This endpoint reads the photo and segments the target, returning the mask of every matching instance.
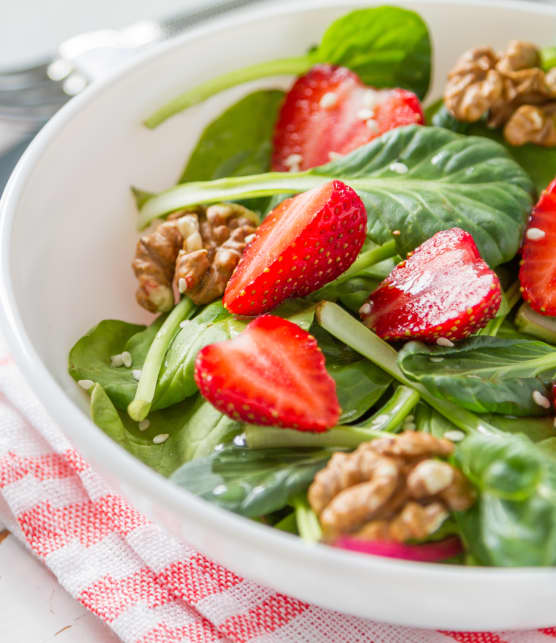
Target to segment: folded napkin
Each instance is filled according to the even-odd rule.
[[[10,357],[0,352],[0,519],[56,576],[61,585],[82,604],[101,619],[125,642],[142,643],[206,642],[385,643],[439,643],[453,640],[465,643],[542,643],[556,637],[556,627],[525,632],[467,633],[427,631],[377,623],[327,610],[247,581],[175,539],[160,527],[150,522],[111,489],[70,444],[59,428],[50,420],[21,377]]]

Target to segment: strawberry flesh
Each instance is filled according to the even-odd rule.
[[[335,382],[326,371],[325,359],[314,338],[309,333],[290,321],[271,315],[264,315],[251,322],[241,334],[232,339],[204,347],[198,354],[195,364],[195,380],[202,395],[221,412],[236,420],[254,424],[276,426],[314,432],[321,432],[337,424],[341,410],[337,398]]]
[[[328,163],[334,154],[344,155],[365,144],[387,131],[399,126],[424,123],[423,111],[416,95],[404,89],[389,89],[379,90],[365,86],[356,74],[344,67],[337,67],[327,64],[319,64],[297,80],[286,96],[275,127],[272,163],[272,169],[278,171],[302,170]]]
[[[265,219],[255,233],[255,237],[246,248],[240,261],[228,283],[223,298],[224,305],[231,313],[250,316],[267,312],[288,297],[307,295],[335,278],[346,270],[356,258],[366,237],[366,214],[364,205],[353,189],[339,181],[330,181],[318,187],[282,202]]]
[[[496,314],[501,302],[501,291],[498,277],[482,259],[471,235],[458,227],[436,233],[420,246],[395,268],[371,295],[360,311],[363,323],[386,340],[415,339],[431,343],[441,338],[453,341],[466,337],[480,329]]]
[[[532,212],[525,235],[522,251],[522,258],[519,276],[523,298],[536,311],[544,315],[556,316],[556,178],[542,194],[539,201]]]

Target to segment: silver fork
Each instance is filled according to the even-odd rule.
[[[84,33],[66,40],[59,46],[56,56],[51,60],[43,61],[31,67],[0,72],[0,121],[8,121],[21,128],[27,126],[31,129],[36,129],[52,116],[65,102],[96,80],[134,56],[139,50],[172,37],[201,22],[223,13],[264,0],[217,0],[206,7],[159,21],[141,21],[119,30],[109,29]]]

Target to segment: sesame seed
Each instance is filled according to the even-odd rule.
[[[540,406],[547,409],[550,408],[551,404],[548,398],[543,395],[540,391],[535,390],[532,394],[532,398],[535,403]]]
[[[408,167],[404,163],[398,162],[394,162],[389,165],[389,169],[394,172],[400,174],[404,174],[408,172]]]
[[[338,98],[337,94],[333,92],[326,92],[321,98],[319,102],[320,107],[327,109],[334,106],[337,102]]]
[[[443,437],[453,442],[458,442],[463,440],[465,436],[465,435],[462,431],[458,430],[450,430],[445,432]]]
[[[330,151],[328,154],[329,160],[333,161],[334,160],[338,160],[336,159],[342,158],[343,155],[339,153],[334,151]]]
[[[187,284],[185,279],[183,278],[179,278],[178,283],[178,288],[179,292],[183,294],[186,290],[187,288]]]
[[[114,368],[120,367],[123,365],[123,361],[122,356],[121,354],[115,354],[117,355],[112,355],[110,358],[111,363],[111,367],[116,367]]]
[[[362,305],[359,311],[361,315],[366,315],[370,314],[372,308],[371,307],[370,303],[366,303]]]
[[[227,487],[224,485],[217,485],[213,490],[213,495],[216,496],[221,495],[227,491]]]
[[[87,379],[82,379],[77,382],[79,386],[83,389],[87,391],[91,389],[95,384],[93,380]]]
[[[141,377],[142,371],[141,369],[133,369],[132,371],[132,375],[135,380],[139,381]]]
[[[527,230],[526,234],[526,238],[529,240],[535,241],[544,239],[546,235],[546,233],[542,230],[538,228],[532,227]]]
[[[443,360],[443,358],[439,357],[430,357],[429,360],[436,363],[444,361]]]
[[[401,234],[400,230],[394,230],[393,232],[392,230],[392,235],[395,236],[399,236]],[[409,253],[408,252],[407,257],[411,256],[411,253]]]
[[[453,347],[454,343],[449,339],[445,337],[440,337],[436,340],[436,344],[440,346],[447,347]]]
[[[161,444],[165,442],[169,437],[169,434],[165,433],[167,434],[159,434],[153,437],[153,440],[152,440],[154,444]]]
[[[256,235],[253,233],[245,237],[245,242],[247,243],[251,243],[255,237]]]
[[[287,167],[291,168],[297,166],[299,166],[303,160],[303,157],[299,154],[290,154],[284,161],[284,165]]]
[[[150,422],[148,419],[144,419],[138,423],[138,427],[140,431],[144,431],[148,429],[150,426]]]
[[[373,108],[377,104],[378,100],[377,93],[373,90],[366,90],[363,95],[363,103],[368,109]]]
[[[180,322],[179,327],[183,329],[184,328],[188,325],[188,320],[183,320],[185,321]]]
[[[132,358],[131,354],[127,351],[121,352],[121,356],[123,364],[126,368],[130,368],[132,365]]]
[[[360,109],[357,113],[357,118],[365,121],[368,119],[372,119],[374,116],[374,111],[368,108]]]
[[[379,130],[378,124],[376,120],[370,118],[365,121],[367,128],[373,132],[378,132]]]

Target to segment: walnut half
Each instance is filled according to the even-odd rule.
[[[170,310],[174,304],[174,289],[189,296],[197,305],[209,303],[223,294],[226,285],[242,254],[248,239],[256,230],[258,219],[255,213],[237,204],[218,204],[209,206],[196,206],[173,214],[153,230],[139,239],[132,267],[139,283],[136,295],[138,303],[151,312],[162,312]]]
[[[463,511],[474,503],[473,490],[461,472],[451,464],[437,458],[450,455],[454,448],[451,442],[424,433],[406,431],[400,434],[361,444],[353,453],[335,453],[327,466],[316,475],[308,493],[310,505],[319,517],[325,537],[331,540],[342,534],[351,533],[361,539],[405,541],[425,539],[437,530],[452,511]]]

